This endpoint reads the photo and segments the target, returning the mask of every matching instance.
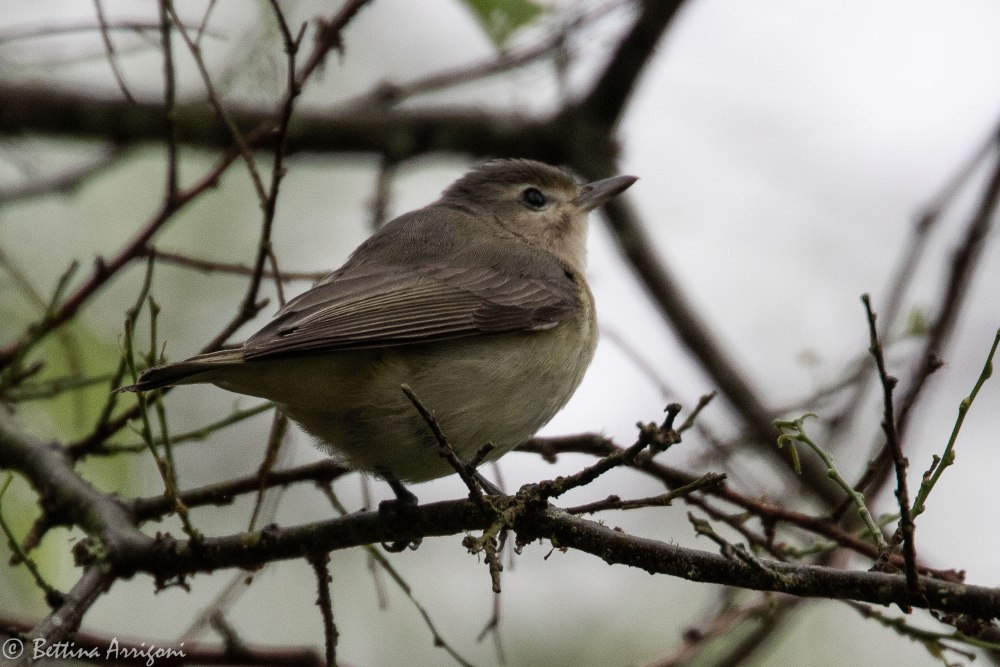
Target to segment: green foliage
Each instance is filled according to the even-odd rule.
[[[535,20],[545,12],[545,8],[538,3],[530,0],[462,0],[464,4],[472,11],[478,22],[486,34],[498,49],[502,48],[514,32]]]
[[[926,309],[918,307],[914,307],[909,313],[907,319],[905,329],[906,334],[910,336],[919,336],[926,335],[930,332],[931,326],[931,319]]]

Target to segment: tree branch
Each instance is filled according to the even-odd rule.
[[[608,128],[615,128],[641,76],[651,58],[655,49],[674,16],[683,4],[683,0],[643,0],[640,13],[629,32],[619,43],[617,49],[598,80],[580,108],[593,122]]]

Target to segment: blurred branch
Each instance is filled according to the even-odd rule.
[[[967,224],[964,237],[952,253],[950,267],[929,333],[923,346],[906,390],[900,399],[896,427],[900,439],[905,438],[911,415],[930,377],[944,363],[941,359],[961,314],[963,305],[995,218],[1000,198],[1000,133],[994,136],[994,158],[992,168],[978,204]],[[891,470],[891,453],[887,442],[879,450],[854,488],[874,494],[885,484]]]
[[[110,147],[102,150],[98,156],[82,164],[71,167],[62,172],[43,178],[34,178],[19,185],[0,189],[0,206],[50,194],[68,194],[76,191],[93,178],[104,173],[107,168],[113,166],[121,160],[125,152],[117,147]]]
[[[231,152],[222,157],[198,182],[165,201],[161,208],[129,242],[110,259],[98,258],[90,277],[64,300],[54,306],[46,317],[31,326],[20,339],[0,350],[0,372],[12,364],[49,333],[76,315],[77,311],[119,271],[132,261],[143,255],[147,244],[173,216],[179,210],[195,199],[202,193],[217,184],[220,177],[237,156]]]
[[[244,264],[223,262],[199,259],[182,254],[164,251],[156,247],[155,253],[157,262],[161,264],[166,263],[182,266],[206,273],[226,273],[230,274],[248,276],[253,274],[254,268]],[[329,274],[329,271],[321,271],[307,272],[282,270],[279,277],[273,270],[265,269],[262,273],[263,277],[270,279],[279,279],[286,282],[297,281],[305,281],[314,282]],[[144,248],[139,254],[144,257],[154,252],[153,248]]]
[[[315,651],[310,648],[251,646],[241,645],[238,651],[232,646],[211,646],[185,641],[183,647],[184,657],[189,664],[218,665],[263,665],[269,667],[321,667],[326,664]],[[64,635],[72,638],[73,647],[86,652],[94,648],[102,655],[107,655],[109,647],[118,646],[122,654],[136,655],[136,664],[146,664],[145,651],[149,651],[149,638],[123,638],[118,634],[104,634],[81,631]],[[24,634],[32,630],[39,622],[18,618],[0,613],[0,628]],[[172,664],[167,658],[155,662]]]
[[[129,32],[137,34],[152,33],[158,32],[162,26],[157,22],[133,21],[108,21],[99,23],[87,22],[74,23],[64,22],[54,25],[31,26],[8,29],[0,33],[0,45],[8,44],[12,42],[82,33],[106,31],[107,32]],[[216,38],[222,38],[223,34],[216,32],[204,32]]]
[[[607,128],[614,128],[624,111],[641,75],[645,70],[657,45],[676,14],[683,4],[683,0],[642,0],[640,12],[627,35],[619,42],[613,56],[581,105],[579,110],[595,124]]]
[[[880,334],[885,338],[896,321],[903,302],[903,297],[927,246],[931,231],[936,227],[944,211],[955,199],[960,191],[969,181],[980,165],[988,156],[990,152],[1000,146],[1000,123],[997,123],[983,142],[928,204],[918,216],[906,250],[889,283],[889,291],[882,309],[883,324]]]
[[[342,110],[369,111],[374,108],[396,104],[409,98],[455,87],[470,82],[479,82],[492,76],[517,69],[541,60],[547,56],[554,55],[564,46],[566,34],[586,26],[630,4],[630,0],[612,0],[590,7],[583,7],[578,14],[570,17],[555,34],[547,36],[535,44],[507,49],[482,61],[435,73],[419,79],[400,83],[386,81],[375,85],[372,89],[339,105]]]
[[[102,4],[102,0],[94,0],[95,9],[97,14],[101,37],[104,45],[107,57],[108,63],[118,86],[127,102],[134,103],[134,99],[130,91],[119,66],[118,60],[112,40],[109,32],[108,23],[105,16]]]
[[[565,133],[552,123],[470,108],[449,108],[413,110],[371,109],[335,112],[299,111],[289,123],[287,153],[364,152],[392,155],[399,160],[433,151],[469,153],[475,155],[517,155],[560,162],[559,136]],[[121,100],[90,96],[66,90],[0,83],[0,135],[36,134],[105,140],[122,145],[162,141],[165,111],[161,104],[142,100],[131,106]],[[179,104],[175,114],[179,143],[190,146],[231,150],[232,135],[211,107],[201,102]],[[245,131],[247,144],[270,149],[270,131],[274,126],[273,112],[233,108],[229,112],[234,124]]]

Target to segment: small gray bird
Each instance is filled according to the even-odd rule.
[[[407,493],[400,483],[425,481],[455,472],[441,456],[429,426],[400,388],[405,384],[434,416],[460,459],[470,461],[488,442],[494,445],[485,460],[496,459],[533,436],[571,398],[592,358],[598,337],[593,299],[584,276],[588,212],[630,187],[637,177],[618,176],[579,186],[565,171],[536,161],[492,160],[470,171],[445,190],[439,201],[390,221],[356,249],[344,265],[278,311],[271,322],[237,348],[199,355],[145,371],[135,384],[121,389],[140,392],[177,384],[210,383],[230,391],[269,399],[318,441],[318,445],[349,467],[385,477],[401,498]]]

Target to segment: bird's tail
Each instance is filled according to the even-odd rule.
[[[241,348],[237,348],[201,354],[182,361],[149,368],[142,373],[135,384],[121,387],[114,391],[119,392],[143,392],[179,384],[187,384],[211,381],[208,376],[214,371],[224,367],[243,362],[243,352]]]

